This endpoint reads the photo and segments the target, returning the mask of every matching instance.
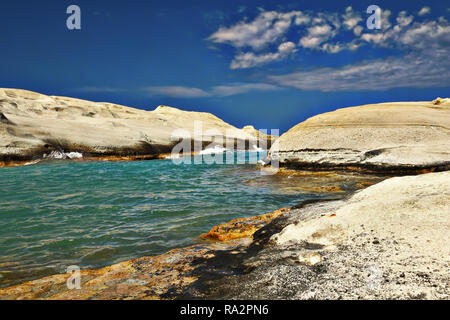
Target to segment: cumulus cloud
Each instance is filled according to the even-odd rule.
[[[373,34],[366,33],[361,35],[361,39],[377,46],[403,49],[408,50],[422,50],[429,49],[437,50],[440,48],[448,49],[450,45],[450,26],[447,20],[441,18],[437,21],[416,22],[412,23],[413,19],[405,15],[406,13],[401,12],[397,18],[398,24],[388,30]]]
[[[252,22],[241,22],[229,27],[221,27],[207,39],[215,43],[224,43],[229,44],[237,48],[241,48],[250,47],[255,50],[260,50],[268,45],[276,42],[284,36],[291,26],[294,18],[296,19],[294,23],[299,25],[305,22],[305,15],[300,11],[293,11],[286,13],[279,13],[275,11],[261,12]]]
[[[450,82],[450,61],[448,57],[450,53],[450,26],[447,20],[441,18],[437,21],[415,22],[407,16],[406,12],[400,12],[397,18],[397,24],[392,28],[371,34],[362,34],[361,39],[370,43],[375,46],[387,47],[397,51],[397,55],[381,60],[366,61],[337,68],[324,68],[295,72],[283,75],[269,76],[268,80],[278,85],[291,87],[303,90],[338,91],[372,90],[384,90],[402,87],[415,87],[419,88],[448,86]]]
[[[227,28],[222,27],[208,39],[214,42],[230,44],[236,48],[236,53],[230,65],[231,69],[250,68],[285,59],[293,53],[303,50],[316,50],[334,54],[347,50],[357,50],[363,46],[389,49],[392,57],[381,60],[361,61],[357,63],[337,68],[323,68],[294,72],[282,75],[267,76],[267,82],[279,86],[291,87],[303,90],[338,91],[371,90],[382,90],[399,87],[429,87],[446,85],[449,83],[450,27],[448,22],[443,16],[434,21],[415,18],[430,14],[431,8],[425,7],[413,14],[403,10],[395,14],[386,8],[381,11],[381,30],[370,30],[366,28],[363,15],[351,7],[346,7],[343,13],[320,13],[294,11],[283,13],[273,11],[263,12],[252,21],[239,23]],[[297,35],[298,39],[289,39],[293,34]],[[276,52],[273,47],[277,46]]]
[[[404,26],[408,26],[413,21],[414,17],[412,16],[407,16],[407,15],[406,11],[401,11],[398,16],[396,20],[399,26],[404,27]]]
[[[352,7],[350,6],[346,8],[345,12],[346,13],[342,15],[343,20],[343,24],[347,30],[352,30],[356,27],[358,23],[362,21],[362,17],[361,17],[360,13],[354,11]]]
[[[330,53],[336,53],[346,49],[354,50],[360,46],[352,42],[346,44],[341,42],[330,42],[343,28],[359,36],[362,32],[362,28],[359,24],[362,20],[361,14],[350,7],[346,7],[344,14],[332,13],[316,13],[297,11],[284,12],[270,11],[263,11],[252,21],[242,21],[230,26],[220,28],[206,39],[214,43],[228,44],[236,48],[236,54],[230,66],[231,69],[249,68],[281,60],[288,57],[290,53],[284,53],[278,45],[285,43],[293,44],[298,41],[298,45],[306,49],[321,50]],[[286,41],[287,32],[297,28],[301,37],[294,41]],[[278,50],[273,52],[273,45],[278,46]],[[294,51],[294,47],[289,49]]]
[[[233,69],[242,69],[249,68],[269,63],[275,61],[279,61],[285,58],[291,54],[295,52],[295,44],[291,42],[284,42],[278,46],[278,51],[274,53],[256,54],[252,52],[242,53],[238,54],[231,63],[230,68]]]
[[[360,36],[363,30],[363,27],[361,26],[357,26],[353,28],[354,35],[356,36]]]
[[[306,36],[300,39],[300,45],[301,45],[306,48],[318,48],[322,42],[323,42],[329,39],[333,34],[333,30],[331,26],[327,24],[322,24],[324,25],[318,25],[308,28],[308,32]]]
[[[418,13],[419,16],[423,16],[429,14],[431,11],[430,7],[424,6]]]

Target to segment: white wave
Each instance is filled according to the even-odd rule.
[[[66,156],[71,159],[75,159],[84,157],[83,156],[82,153],[76,152],[69,152],[71,153],[66,153]]]
[[[180,154],[171,154],[166,156],[165,155],[164,159],[180,159],[181,155],[180,157]]]
[[[212,154],[223,153],[229,150],[226,150],[228,149],[222,147],[218,145],[217,145],[213,148],[208,148],[201,151],[200,152],[201,155],[208,154]]]
[[[252,145],[253,150],[249,150],[249,152],[262,152],[267,150],[260,148],[262,147],[257,147],[256,145]]]
[[[43,158],[50,159],[75,159],[82,158],[83,156],[81,153],[77,152],[72,152],[66,153],[63,151],[55,151],[57,150],[53,151],[49,154],[48,155],[46,154],[43,155]]]

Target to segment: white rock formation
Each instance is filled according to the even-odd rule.
[[[215,139],[233,142],[239,140],[256,141],[256,138],[208,113],[183,111],[172,107],[160,106],[151,112],[109,103],[100,103],[66,97],[48,96],[30,91],[15,89],[0,89],[0,160],[28,159],[57,151],[85,153],[98,156],[105,155],[133,155],[167,153],[177,141],[177,138],[190,138],[204,142],[203,148]],[[198,129],[199,135],[194,132],[195,125]]]
[[[279,159],[281,164],[303,167],[313,166],[327,167],[357,166],[378,169],[387,169],[439,167],[450,168],[450,104],[447,103],[448,99],[438,99],[432,102],[403,102],[376,104],[345,108],[315,116],[297,125],[282,135],[272,147],[269,154],[272,159]]]

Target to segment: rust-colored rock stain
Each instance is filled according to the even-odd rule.
[[[200,235],[200,238],[212,240],[223,241],[227,241],[235,239],[246,238],[250,238],[258,230],[263,227],[275,218],[284,213],[289,211],[289,208],[282,208],[269,213],[247,218],[241,218],[232,220],[226,223],[220,224],[213,227],[208,233]]]
[[[68,289],[67,284],[70,274],[59,274],[5,288],[0,288],[0,300],[42,300],[84,300],[91,299],[106,300],[129,299],[141,299],[145,300],[168,299],[175,294],[180,292],[198,278],[192,275],[192,271],[197,267],[195,260],[199,258],[208,258],[214,256],[216,251],[233,250],[250,245],[250,239],[242,239],[235,241],[220,243],[211,243],[199,244],[184,248],[175,249],[161,255],[134,259],[96,270],[81,270],[81,289]]]
[[[0,300],[79,300],[96,299],[101,300],[134,299],[151,300],[170,299],[180,293],[188,286],[199,278],[193,274],[193,270],[205,263],[205,258],[211,258],[219,251],[227,251],[233,253],[247,247],[251,242],[253,233],[280,215],[289,211],[289,208],[283,208],[268,213],[249,218],[234,219],[227,223],[221,224],[213,228],[199,238],[217,241],[203,241],[190,247],[175,249],[161,255],[134,259],[96,270],[81,270],[81,289],[68,289],[67,284],[70,274],[59,274],[5,288],[0,288]]]

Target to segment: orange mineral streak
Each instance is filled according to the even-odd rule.
[[[301,176],[322,177],[335,177],[339,175],[339,172],[335,171],[321,171],[303,170],[291,169],[284,167],[280,167],[278,170],[277,175],[282,176]]]
[[[199,278],[192,272],[201,265],[196,260],[206,265],[208,258],[213,258],[218,251],[226,251],[232,254],[238,253],[245,249],[252,242],[251,238],[254,232],[261,228],[280,215],[289,211],[289,208],[283,208],[268,213],[248,218],[235,219],[215,227],[207,234],[199,237],[203,239],[216,240],[210,242],[202,241],[198,244],[183,248],[175,249],[161,255],[134,259],[96,270],[81,270],[81,289],[68,289],[67,284],[70,274],[59,274],[5,288],[0,288],[0,300],[82,300],[93,299],[100,300],[133,299],[152,300],[171,299]]]
[[[375,184],[377,182],[362,181],[364,182],[360,182],[356,184],[357,187],[363,189],[361,188],[366,188],[370,186]]]
[[[291,210],[288,208],[282,208],[269,213],[264,214],[248,218],[241,218],[232,220],[226,223],[220,224],[213,227],[208,233],[200,235],[200,238],[204,239],[220,241],[229,241],[234,239],[247,238],[251,238],[255,232],[263,227],[277,217],[286,212]]]
[[[178,293],[199,278],[191,272],[199,265],[192,262],[200,258],[207,259],[213,257],[217,251],[232,250],[239,250],[247,246],[251,241],[240,240],[226,243],[208,243],[201,245],[195,245],[185,248],[175,249],[161,255],[136,259],[123,262],[97,270],[80,270],[81,289],[68,289],[67,282],[71,274],[59,274],[5,288],[0,288],[0,300],[85,300],[89,299],[102,300],[135,299],[152,300],[171,299],[171,295]]]
[[[0,168],[5,167],[14,167],[23,166],[31,164],[37,163],[37,161],[12,161],[14,162],[6,161],[0,161]]]
[[[143,155],[123,156],[114,155],[102,156],[87,156],[82,158],[76,159],[66,159],[65,161],[83,162],[84,161],[108,161],[112,162],[125,161],[139,161],[165,159],[169,159],[175,156],[191,156],[198,155],[201,153],[193,152],[188,153],[178,154],[177,155],[168,153],[160,154]],[[38,163],[47,159],[37,159],[39,160],[15,161],[0,161],[0,168],[5,167],[14,167],[23,166]]]
[[[314,187],[310,187],[311,191],[318,192],[345,192],[340,187],[336,186],[333,185],[333,186]]]

